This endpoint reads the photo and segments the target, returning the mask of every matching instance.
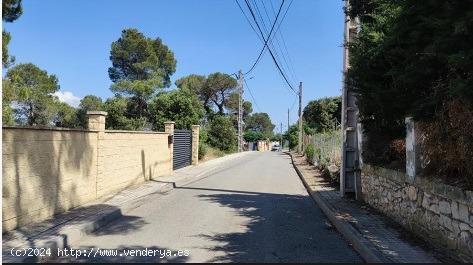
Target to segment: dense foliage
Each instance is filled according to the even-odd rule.
[[[303,112],[303,117],[305,122],[309,128],[314,129],[313,133],[317,133],[325,131],[333,130],[340,124],[341,118],[341,97],[329,97],[310,101],[304,109]]]
[[[170,92],[164,92],[157,95],[152,101],[149,106],[150,118],[153,125],[153,129],[158,130],[164,129],[164,121],[175,121],[175,128],[186,129],[191,129],[191,125],[199,124],[201,119],[203,118],[204,112],[203,104],[199,101],[198,97],[189,90],[182,89],[178,89]]]
[[[389,0],[351,0],[352,9],[348,10],[349,14],[359,17],[361,22],[359,35],[350,46],[350,66],[347,82],[358,94],[358,104],[360,111],[360,117],[369,140],[368,150],[371,158],[375,160],[393,153],[387,149],[394,139],[404,138],[404,118],[412,115],[416,121],[429,123],[438,122],[447,124],[465,118],[461,123],[468,123],[469,115],[461,115],[454,117],[447,115],[452,102],[461,107],[466,114],[473,109],[473,25],[472,1],[405,0],[401,1]],[[447,139],[457,147],[467,148],[459,142],[471,137],[465,130],[447,132],[442,128],[426,126],[432,130],[440,130],[426,133],[438,140]],[[464,159],[461,163],[447,170],[466,173],[470,163]],[[440,160],[430,164],[446,164]]]
[[[243,136],[245,141],[250,142],[255,142],[260,140],[264,140],[263,135],[261,132],[253,131],[246,131]]]
[[[50,75],[45,71],[30,63],[26,64],[19,64],[11,68],[7,71],[5,79],[12,96],[11,100],[15,100],[15,111],[17,123],[31,126],[38,125],[49,126],[53,117],[56,103],[55,98],[52,94],[60,88],[56,76]]]
[[[111,47],[110,58],[112,62],[112,67],[108,68],[109,76],[113,83],[111,89],[114,93],[126,96],[130,96],[134,104],[134,110],[131,117],[143,118],[146,114],[147,108],[147,101],[156,93],[158,89],[170,85],[170,76],[175,72],[176,66],[176,61],[172,52],[167,46],[163,44],[161,38],[152,39],[147,37],[136,29],[125,29],[118,40],[112,43]]]
[[[245,126],[248,131],[253,131],[258,132],[262,134],[263,139],[268,139],[273,135],[273,131],[275,127],[267,113],[255,113],[253,114],[248,116],[245,120]]]
[[[16,20],[21,16],[23,12],[21,0],[2,0],[2,20],[5,24],[5,22],[12,22]],[[11,39],[11,34],[3,29],[2,32],[2,64],[5,69],[14,63],[15,59],[14,57],[9,55],[8,50],[8,45]]]
[[[314,161],[315,151],[313,144],[308,144],[305,148],[304,152],[305,154],[306,161],[310,164],[313,165]]]
[[[208,143],[212,146],[224,151],[229,152],[236,150],[237,140],[237,133],[229,116],[217,115],[210,123],[208,131]]]

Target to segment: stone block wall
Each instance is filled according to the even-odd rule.
[[[172,174],[171,150],[173,146],[168,143],[169,132],[159,132],[106,131],[104,125],[105,121],[103,113],[93,112],[89,125],[90,130],[80,130],[56,128],[35,128],[3,127],[2,133],[3,137],[2,144],[3,169],[2,224],[3,231],[8,231],[30,223],[42,221],[54,215],[95,200],[101,197],[108,196],[128,187],[145,181],[155,177]]]
[[[98,144],[97,133],[84,130],[56,129],[4,128],[2,132],[2,167],[3,182],[2,211],[2,230],[7,231],[31,222],[43,220],[57,213],[63,212],[92,200],[96,199],[97,155]]]
[[[168,133],[160,132],[140,132],[118,131],[107,131],[104,132],[103,138],[100,142],[100,147],[99,151],[100,159],[103,163],[103,169],[97,180],[97,191],[99,197],[107,195],[126,188],[149,180],[158,176],[171,175],[172,171],[170,153],[168,142]]]
[[[403,173],[370,165],[364,165],[361,179],[363,199],[370,205],[399,223],[412,232],[439,247],[443,248],[462,261],[473,262],[473,192],[462,190],[456,187],[446,185],[437,181],[420,177],[413,180]]]

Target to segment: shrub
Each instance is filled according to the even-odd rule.
[[[314,160],[314,156],[315,152],[314,147],[312,144],[308,144],[305,149],[305,153],[306,159],[309,164],[313,164]]]
[[[200,142],[199,141],[199,146],[198,159],[200,160],[204,158],[207,154],[208,150],[208,145],[206,143]]]
[[[452,102],[445,106],[436,121],[421,124],[421,131],[423,132],[424,140],[422,144],[422,149],[427,162],[426,169],[426,173],[443,177],[447,179],[449,183],[460,184],[466,188],[473,189],[473,110],[467,108],[463,105],[457,102]]]
[[[218,115],[211,121],[208,133],[208,143],[212,146],[218,148],[218,149],[227,152],[235,151],[237,142],[236,131],[229,116]]]

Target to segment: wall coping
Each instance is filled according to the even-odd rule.
[[[169,134],[168,132],[164,132],[150,131],[137,131],[119,130],[105,130],[105,133],[124,133],[141,134]]]
[[[68,128],[58,127],[36,126],[11,126],[5,125],[7,126],[2,126],[2,129],[10,129],[29,130],[33,130],[54,131],[63,131],[82,132],[96,133],[100,131],[80,128]],[[118,130],[105,130],[105,133],[122,133],[143,134],[169,134],[168,132],[146,131],[138,131]]]
[[[468,190],[464,190],[460,188],[443,183],[439,180],[432,179],[420,176],[417,176],[413,184],[411,181],[409,181],[407,174],[402,172],[377,166],[366,164],[364,163],[362,171],[363,175],[369,174],[373,174],[377,176],[386,178],[400,184],[408,184],[413,185],[423,190],[423,191],[449,199],[461,202],[468,205],[473,205],[473,191]]]
[[[108,114],[107,112],[103,111],[87,111],[86,114],[89,115],[96,115],[107,116]]]
[[[5,125],[7,126],[2,126],[2,129],[14,129],[31,130],[35,130],[54,131],[68,131],[83,132],[87,132],[96,133],[97,131],[87,129],[79,128],[69,128],[57,127],[37,126],[11,126]]]

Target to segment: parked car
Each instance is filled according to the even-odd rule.
[[[279,145],[273,145],[272,149],[270,150],[273,151],[279,151]]]

